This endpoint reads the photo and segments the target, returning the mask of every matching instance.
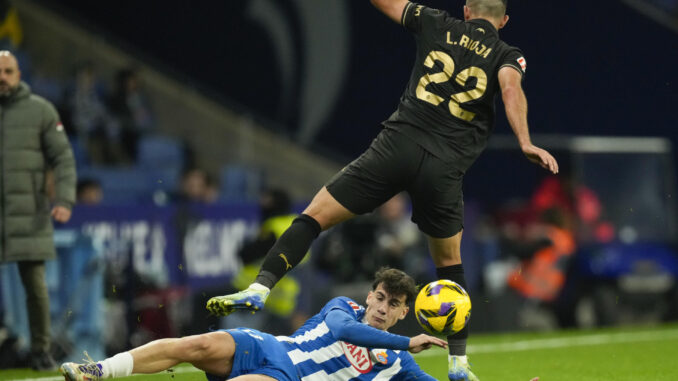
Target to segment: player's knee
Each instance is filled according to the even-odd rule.
[[[328,192],[326,188],[322,188],[303,212],[303,214],[311,218],[324,230],[328,229],[333,226],[350,218],[354,217],[354,214],[341,204]]]

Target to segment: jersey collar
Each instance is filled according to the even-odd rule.
[[[484,29],[490,33],[495,35],[498,36],[498,32],[495,26],[489,21],[485,19],[479,18],[475,18],[477,19],[472,19],[467,21],[467,23],[469,23],[483,27]]]

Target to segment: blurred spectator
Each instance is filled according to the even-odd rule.
[[[207,172],[206,183],[206,187],[203,198],[205,203],[210,204],[215,203],[219,201],[220,193],[219,185],[215,177],[208,173]]]
[[[271,189],[263,191],[259,199],[260,221],[261,225],[259,233],[255,239],[245,244],[239,254],[244,264],[249,264],[255,262],[264,257],[269,248],[273,245],[280,234],[281,225],[285,225],[293,220],[287,220],[291,217],[293,219],[296,215],[292,214],[290,197],[286,192],[278,189]]]
[[[101,184],[97,180],[91,179],[82,179],[78,181],[76,193],[77,201],[78,204],[89,205],[95,205],[100,204],[103,199],[103,190]]]
[[[576,184],[566,173],[562,173],[558,176],[548,176],[540,183],[532,196],[530,205],[533,218],[548,209],[558,208],[569,226],[575,231],[577,239],[582,242],[594,242],[604,243],[612,241],[615,235],[614,228],[610,222],[604,220],[602,204],[597,194],[584,184]]]
[[[268,251],[280,236],[291,224],[297,215],[292,213],[291,200],[286,191],[279,189],[269,189],[263,191],[259,199],[259,205],[261,218],[259,233],[254,239],[245,243],[240,251],[239,255],[243,262],[243,268],[234,278],[232,282],[233,289],[241,289],[253,282],[263,259]],[[310,302],[301,303],[300,296],[302,289],[301,280],[308,269],[303,263],[293,270],[288,277],[281,279],[276,288],[272,290],[266,303],[266,307],[259,319],[262,324],[267,321],[275,321],[273,325],[267,325],[268,329],[275,326],[274,333],[286,334],[295,330],[308,318],[308,314],[304,312],[310,310]],[[237,326],[242,324],[237,315],[226,319],[229,326]],[[251,322],[251,315],[246,318]]]
[[[377,243],[376,234],[379,220],[374,213],[358,216],[332,228],[322,235],[314,246],[314,250],[318,250],[318,255],[314,255],[315,265],[318,269],[331,277],[333,282],[344,283],[353,283],[369,280],[369,276],[378,268]]]
[[[104,314],[104,282],[105,264],[102,244],[95,244],[91,235],[82,232],[81,226],[74,226],[60,226],[55,229],[54,238],[57,251],[57,261],[49,262],[46,269],[52,314],[55,324],[54,333],[56,345],[55,356],[62,361],[78,360],[85,349],[92,355],[96,353],[105,354],[105,338],[112,336],[110,331],[118,326],[111,324],[105,324],[109,314]],[[80,179],[76,189],[76,204],[93,206],[99,204],[103,198],[103,191],[98,181],[91,179]],[[106,305],[110,308],[114,304],[112,301]]]
[[[552,329],[558,327],[570,327],[575,324],[574,307],[563,293],[566,281],[577,246],[572,228],[563,210],[556,208],[551,208],[542,212],[538,221],[527,226],[521,242],[513,244],[512,252],[519,259],[519,263],[508,273],[507,284],[516,294],[503,296],[510,300],[518,298],[514,303],[517,308],[517,322],[522,328],[539,329]]]
[[[215,202],[218,197],[218,191],[215,180],[206,170],[199,168],[190,168],[185,170],[182,174],[180,182],[180,187],[178,191],[174,196],[174,200],[179,203],[210,203]]]
[[[521,252],[521,264],[508,276],[508,284],[526,298],[538,300],[544,302],[552,302],[557,298],[565,282],[565,277],[571,258],[577,248],[572,229],[568,224],[568,220],[562,210],[554,208],[543,211],[538,222],[528,227],[525,237],[527,244],[522,246],[528,246],[532,245],[537,248],[534,252],[525,251]]]
[[[379,257],[381,258],[379,266],[387,266],[401,269],[420,283],[428,283],[436,278],[434,265],[429,255],[426,242],[415,224],[411,222],[410,215],[407,205],[407,198],[401,193],[396,195],[377,209],[376,214],[378,221],[376,232],[376,243]]]
[[[89,158],[93,163],[102,164],[117,164],[129,161],[124,155],[119,145],[119,131],[106,107],[106,92],[103,85],[99,80],[94,65],[88,61],[77,67],[74,80],[67,90],[66,100],[74,130],[80,144],[84,145]]]
[[[575,185],[567,175],[546,177],[535,190],[529,203],[508,206],[497,215],[500,249],[503,258],[486,267],[486,280],[490,292],[496,294],[500,293],[503,298],[519,298],[522,302],[513,303],[519,307],[517,323],[523,326],[553,328],[555,324],[562,326],[572,326],[574,322],[574,312],[571,297],[565,290],[566,281],[578,246],[576,231],[587,228],[592,221],[598,221],[600,208],[587,209],[582,215],[582,199],[577,195],[586,194],[589,202],[595,194],[583,186]],[[502,289],[507,286],[516,294],[507,293]],[[594,213],[596,218],[590,218]]]
[[[116,73],[114,89],[110,101],[110,110],[119,128],[119,134],[118,138],[125,157],[132,161],[136,161],[137,153],[137,144],[141,136],[150,132],[154,129],[154,120],[152,111],[147,97],[143,91],[141,79],[137,70],[133,68],[126,68],[120,70]]]
[[[369,280],[372,273],[381,267],[386,266],[404,269],[418,281],[431,280],[435,278],[435,269],[429,257],[426,244],[416,226],[411,221],[404,194],[398,194],[372,213],[354,218],[334,227],[321,237],[316,247],[322,253],[315,256],[316,266],[327,273],[337,282],[346,283]]]

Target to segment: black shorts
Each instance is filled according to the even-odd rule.
[[[330,194],[342,205],[355,214],[362,214],[370,212],[400,192],[407,191],[411,197],[413,209],[412,220],[424,233],[436,238],[448,238],[463,230],[463,200],[462,189],[463,171],[431,154],[406,136],[390,129],[383,129],[364,153],[331,178],[326,186]]]

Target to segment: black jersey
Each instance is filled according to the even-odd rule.
[[[407,88],[401,98],[398,108],[383,125],[404,134],[441,159],[453,161],[458,168],[464,171],[469,167],[486,146],[487,140],[493,128],[495,116],[495,98],[499,91],[498,74],[500,67],[511,66],[523,74],[527,65],[520,50],[507,44],[500,40],[496,29],[488,20],[474,19],[466,22],[452,17],[446,12],[409,2],[402,14],[401,24],[414,34],[417,42],[417,56]]]

